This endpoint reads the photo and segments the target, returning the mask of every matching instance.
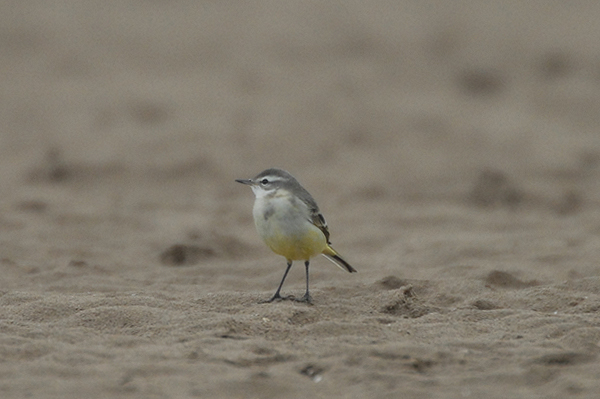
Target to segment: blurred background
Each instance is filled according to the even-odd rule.
[[[600,287],[600,1],[500,0],[295,0],[0,0],[0,355],[1,397],[228,397],[336,397],[542,397],[597,396]],[[314,195],[329,223],[333,245],[359,272],[345,274],[321,258],[310,264],[314,308],[294,303],[258,304],[272,295],[286,264],[261,243],[252,223],[252,192],[233,179],[250,177],[271,166],[287,169]],[[297,262],[284,286],[285,295],[304,293],[304,269]]]
[[[272,165],[290,170],[318,197],[323,208],[358,212],[386,198],[397,202],[462,201],[479,206],[538,206],[559,214],[571,213],[597,201],[600,148],[600,3],[593,1],[550,2],[546,1],[309,1],[77,1],[5,0],[0,15],[0,98],[0,180],[5,203],[33,209],[51,207],[103,214],[151,211],[154,216],[185,209],[204,215],[206,224],[230,219],[237,200],[248,215],[250,194],[232,183],[234,178],[249,177]]]
[[[212,397],[328,397],[570,397],[598,397],[600,281],[600,1],[500,0],[296,0],[0,0],[0,355],[1,397]],[[359,272],[345,274],[321,258],[310,264],[314,308],[294,303],[258,304],[272,295],[286,264],[261,243],[252,223],[252,192],[233,179],[250,177],[271,166],[287,169],[314,195],[329,223],[333,245]],[[285,295],[304,293],[304,269],[297,263],[284,284]]]

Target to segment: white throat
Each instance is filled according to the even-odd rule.
[[[252,185],[251,187],[255,195],[256,199],[262,199],[267,196],[273,194],[276,190],[277,189],[267,190],[266,190],[261,187]]]

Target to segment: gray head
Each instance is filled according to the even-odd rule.
[[[288,171],[276,168],[271,168],[266,170],[265,170],[253,178],[249,179],[236,179],[236,182],[244,184],[250,185],[257,197],[271,194],[280,189],[285,189],[293,193],[308,203],[314,203],[314,199],[312,197]]]
[[[236,179],[236,182],[249,185],[250,185],[256,193],[256,189],[266,191],[272,191],[282,187],[287,187],[295,185],[299,186],[298,181],[288,172],[284,170],[276,168],[270,168],[260,173],[253,178],[249,179]]]

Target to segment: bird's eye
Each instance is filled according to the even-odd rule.
[[[263,185],[265,185],[269,183],[269,182],[266,178],[262,180],[259,182]]]

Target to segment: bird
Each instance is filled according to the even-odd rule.
[[[286,258],[287,266],[282,279],[274,295],[264,303],[288,299],[312,304],[312,298],[309,291],[309,269],[310,259],[321,254],[345,271],[352,273],[357,271],[331,246],[329,230],[325,219],[313,197],[289,172],[278,168],[270,168],[249,179],[235,179],[236,182],[250,186],[255,196],[253,211],[255,226],[260,237],[273,252]],[[304,261],[306,276],[306,291],[303,297],[297,298],[291,296],[281,297],[281,289],[294,261]]]

